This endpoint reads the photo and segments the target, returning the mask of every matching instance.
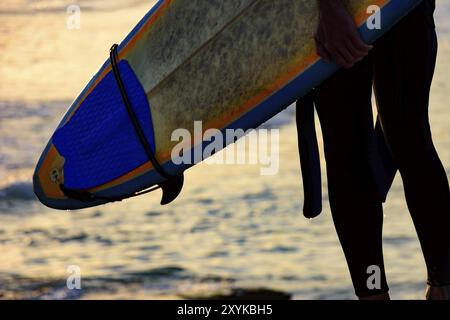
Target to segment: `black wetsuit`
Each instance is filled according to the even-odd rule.
[[[382,234],[383,214],[382,203],[375,187],[373,169],[370,160],[373,154],[374,136],[371,102],[372,83],[375,89],[379,117],[386,141],[403,180],[407,203],[419,237],[427,266],[429,283],[440,285],[450,284],[450,205],[449,188],[446,172],[433,146],[428,114],[429,92],[436,62],[437,44],[433,15],[435,7],[435,0],[426,0],[379,40],[368,57],[350,69],[340,71],[313,91],[312,95],[322,127],[328,179],[329,197],[333,219],[349,268],[356,293],[359,297],[388,292],[384,267],[382,247]],[[372,265],[380,266],[382,284],[380,289],[369,289],[367,285],[367,268]]]

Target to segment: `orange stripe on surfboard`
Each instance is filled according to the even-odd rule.
[[[292,80],[302,72],[318,61],[319,57],[315,52],[304,59],[290,71],[277,79],[269,86],[261,90],[261,92],[251,98],[231,113],[220,120],[211,121],[205,124],[204,131],[213,128],[223,128],[239,118],[244,114],[257,106]],[[90,189],[91,192],[97,192],[103,190],[122,184],[146,173],[152,169],[151,163],[147,162],[134,170],[114,180],[96,188]],[[161,6],[150,18],[139,31],[122,50],[120,55],[124,55],[129,50],[133,47],[149,26],[151,26],[170,4],[174,0],[167,0]],[[110,65],[102,73],[83,97],[78,105],[73,112],[78,108],[81,103],[92,90],[111,69]],[[360,26],[365,23],[368,17],[368,13],[364,11],[358,14],[355,18],[355,22]],[[160,162],[164,163],[170,160],[171,155],[171,151],[166,151],[159,155]],[[373,5],[383,6],[390,2],[390,0],[373,0]]]

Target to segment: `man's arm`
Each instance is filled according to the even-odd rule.
[[[316,41],[317,53],[328,62],[334,57],[337,63],[345,68],[349,68],[366,56],[373,47],[364,43],[359,33],[354,21],[341,1],[342,0],[318,0],[319,6],[319,24],[315,39]]]

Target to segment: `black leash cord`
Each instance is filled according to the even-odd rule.
[[[127,111],[134,128],[139,139],[145,151],[147,156],[151,162],[156,171],[163,177],[167,179],[173,178],[168,173],[167,174],[157,160],[150,146],[140,125],[137,117],[133,109],[130,101],[127,94],[121,77],[117,63],[118,57],[117,50],[119,45],[115,44],[110,48],[110,60],[113,72],[120,92]]]
[[[148,158],[157,172],[164,178],[169,180],[174,178],[164,170],[157,160],[150,146],[140,125],[137,117],[133,109],[125,89],[118,65],[118,52],[117,54],[118,45],[114,44],[110,50],[110,59],[111,67],[113,72],[123,101],[130,119],[142,146]],[[146,194],[161,188],[162,187],[158,185],[142,191],[119,197],[105,197],[96,195],[87,191],[66,188],[63,184],[60,184],[60,189],[68,198],[78,200],[84,202],[89,202],[97,200],[101,200],[111,202],[124,200],[124,199],[141,195]]]

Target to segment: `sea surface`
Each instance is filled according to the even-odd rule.
[[[280,173],[275,176],[260,176],[260,165],[199,165],[187,171],[185,187],[179,199],[169,206],[159,206],[159,194],[153,194],[118,203],[80,211],[65,212],[48,209],[37,201],[32,191],[31,175],[40,154],[70,103],[89,80],[107,56],[110,45],[121,40],[152,5],[153,1],[125,0],[74,1],[81,6],[81,29],[69,30],[66,26],[68,16],[66,9],[73,2],[62,0],[1,0],[0,5],[0,298],[57,299],[121,298],[156,299],[208,296],[236,289],[264,288],[289,293],[295,299],[355,299],[343,255],[331,220],[324,181],[324,212],[318,219],[308,220],[302,216],[302,192],[293,108],[288,109],[265,126],[280,129]],[[393,298],[401,299],[422,299],[425,285],[426,272],[418,241],[405,203],[401,180],[397,177],[385,207],[384,246],[387,272]],[[435,142],[449,176],[450,172],[450,112],[449,103],[450,81],[450,1],[438,0],[436,19],[440,43],[438,62],[432,92],[430,114]],[[81,269],[81,290],[69,290],[66,285],[71,265]]]

